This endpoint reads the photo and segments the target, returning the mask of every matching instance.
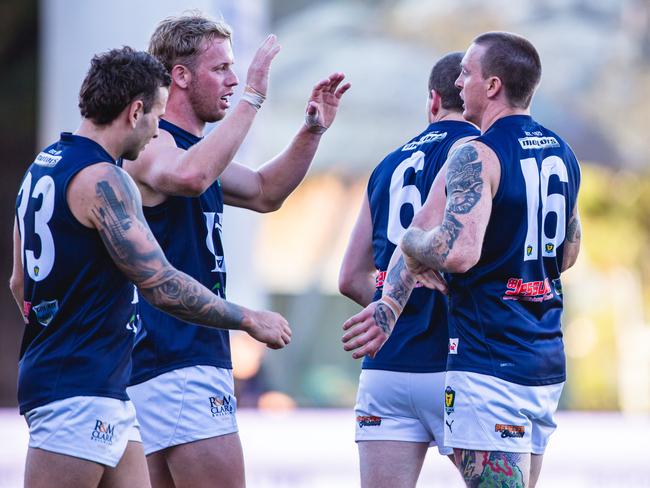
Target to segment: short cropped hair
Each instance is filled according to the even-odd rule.
[[[232,29],[225,22],[208,18],[197,11],[192,11],[182,16],[168,17],[160,22],[150,39],[148,51],[163,63],[167,70],[171,71],[174,66],[180,64],[186,66],[191,70],[195,70],[196,60],[206,43],[216,38],[232,40]]]
[[[81,115],[99,125],[111,123],[132,102],[137,99],[142,99],[144,112],[148,113],[152,109],[159,87],[168,87],[171,83],[171,77],[159,61],[147,53],[126,46],[120,49],[115,49],[94,56],[91,61],[91,65],[82,84],[79,95],[79,106]]]
[[[506,97],[511,105],[518,108],[528,108],[535,90],[541,78],[541,61],[538,53],[532,43],[523,37],[516,34],[505,32],[489,32],[478,36],[474,39],[473,43],[487,47],[481,62],[482,74],[483,78],[494,76],[500,78],[505,88]]]
[[[444,109],[456,111],[463,111],[463,102],[460,96],[460,89],[455,86],[455,82],[460,74],[461,68],[462,52],[454,52],[446,55],[437,61],[433,67],[430,74],[428,87],[430,92],[434,89],[441,98],[441,104]]]

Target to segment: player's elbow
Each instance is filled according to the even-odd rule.
[[[280,209],[284,203],[283,199],[279,200],[264,198],[257,203],[256,211],[260,213],[268,213],[276,211]]]
[[[176,187],[176,192],[181,195],[191,197],[197,197],[204,193],[210,185],[211,183],[205,173],[200,171],[186,171],[173,176],[172,186]]]
[[[444,264],[445,271],[452,273],[466,273],[477,264],[480,258],[480,252],[470,251],[466,251],[464,252],[453,252],[449,254]]]
[[[14,298],[18,299],[19,298],[23,288],[23,280],[12,274],[9,281],[9,287]]]
[[[339,274],[338,283],[339,292],[343,295],[355,301],[356,291],[355,281],[352,273],[350,273],[346,268],[342,268]]]

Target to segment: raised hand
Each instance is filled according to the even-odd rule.
[[[284,317],[277,313],[268,311],[251,311],[245,327],[242,327],[251,337],[265,344],[272,349],[280,349],[289,344],[291,340],[292,333],[287,321]]]
[[[246,81],[246,84],[261,95],[265,97],[267,92],[270,67],[272,61],[281,48],[275,35],[271,34],[266,38],[258,49],[248,69]]]
[[[391,309],[385,302],[379,300],[369,304],[365,309],[348,319],[343,325],[343,330],[347,332],[342,336],[343,348],[347,351],[353,351],[351,356],[355,359],[361,358],[366,355],[374,357],[388,339],[396,321],[395,313]]]
[[[341,97],[350,88],[351,84],[347,83],[339,86],[346,76],[342,73],[333,73],[326,79],[319,81],[314,87],[306,107],[305,124],[310,132],[319,133],[325,132],[332,124],[336,115]]]

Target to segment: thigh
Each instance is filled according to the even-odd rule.
[[[242,447],[238,433],[232,433],[221,436],[197,441],[172,447],[165,451],[167,463],[175,484],[176,488],[201,488],[205,487],[226,488],[243,488],[245,484],[245,473]]]
[[[27,454],[24,484],[25,488],[57,488],[63,486],[71,488],[92,488],[97,487],[105,468],[98,463],[63,454],[56,453],[30,447]]]
[[[375,441],[358,442],[360,464],[361,488],[412,488],[416,485],[428,447],[428,442]]]
[[[156,488],[176,488],[166,460],[166,451],[162,450],[146,456],[147,464],[151,485]]]
[[[543,455],[531,454],[530,479],[530,487],[535,488],[539,478],[542,466],[543,459]]]
[[[529,478],[531,462],[531,455],[527,453],[518,453],[494,451],[482,451],[463,449],[454,449],[456,464],[460,471],[467,486],[474,487],[525,488],[529,486]]]
[[[146,462],[143,449],[141,442],[129,441],[125,451],[116,468],[106,468],[100,483],[100,488],[150,488],[151,486],[149,479]]]

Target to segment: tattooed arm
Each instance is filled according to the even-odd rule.
[[[97,230],[110,256],[118,267],[138,288],[140,293],[154,306],[180,319],[211,327],[244,330],[257,339],[274,348],[282,347],[289,342],[291,333],[287,323],[280,315],[269,312],[256,312],[223,300],[192,278],[171,266],[151,232],[142,212],[140,196],[136,186],[127,173],[113,164],[101,163],[86,168],[77,174],[69,186],[67,197],[72,213],[82,224]]]
[[[579,253],[581,241],[581,226],[577,203],[568,222],[566,233],[561,270],[563,272],[565,271],[575,264]]]
[[[374,264],[372,246],[372,224],[368,198],[366,194],[345,252],[339,275],[339,292],[362,306],[367,306],[372,300],[375,290],[375,276],[376,270]]]
[[[430,230],[420,227],[423,223],[416,218],[404,237],[401,244],[407,266],[418,264],[430,269],[460,273],[465,272],[477,263],[480,257],[483,240],[491,212],[492,198],[496,192],[500,176],[499,162],[493,151],[479,142],[472,142],[462,146],[450,156],[447,162],[446,182],[447,194],[444,215],[441,224]],[[427,200],[420,213],[426,215],[429,205]]]

